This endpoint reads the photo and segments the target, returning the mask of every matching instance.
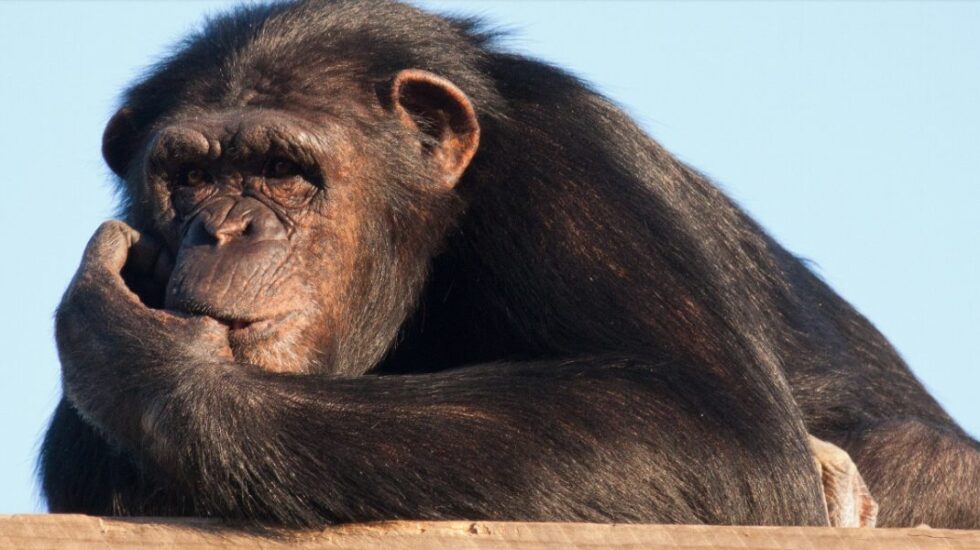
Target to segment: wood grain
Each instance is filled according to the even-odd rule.
[[[980,531],[917,529],[850,529],[783,527],[735,527],[615,524],[482,522],[478,521],[427,522],[405,521],[337,526],[318,531],[281,533],[275,536],[260,536],[233,529],[213,521],[188,519],[149,518],[126,519],[52,514],[0,516],[0,548],[65,550],[169,548],[204,549],[242,548],[265,549],[450,549],[492,549],[515,548],[524,550],[661,548],[668,549],[879,549],[883,550],[928,549],[980,549]]]

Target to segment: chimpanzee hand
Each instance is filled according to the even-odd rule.
[[[877,521],[878,505],[853,461],[846,451],[828,442],[819,439],[811,435],[809,439],[812,454],[821,476],[824,490],[824,497],[830,525],[836,527],[875,527]]]
[[[135,288],[150,289],[162,281],[154,281],[154,270],[158,271],[162,249],[159,244],[120,221],[109,221],[102,224],[87,245],[81,264],[62,300],[56,315],[56,338],[63,371],[63,387],[65,395],[88,421],[121,442],[135,443],[145,425],[145,418],[159,396],[168,395],[173,385],[182,383],[180,372],[207,364],[231,361],[226,328],[212,318],[197,316],[184,316],[148,307],[124,281],[123,272]]]

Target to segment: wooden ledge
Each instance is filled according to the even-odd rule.
[[[337,526],[313,532],[292,533],[282,538],[261,537],[230,529],[217,522],[191,519],[147,518],[124,519],[52,514],[0,516],[0,548],[69,550],[102,548],[117,549],[172,548],[207,549],[240,548],[272,549],[287,548],[312,549],[495,549],[512,548],[529,549],[622,548],[707,549],[879,549],[884,550],[929,549],[980,549],[980,532],[936,529],[854,529],[779,527],[728,527],[620,524],[475,522],[466,521],[430,522],[405,521]]]

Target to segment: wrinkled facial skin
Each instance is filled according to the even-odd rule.
[[[133,121],[132,112],[124,107],[110,122],[103,139],[103,155],[116,173],[126,175],[133,196],[129,216],[132,225],[167,244],[156,268],[156,283],[126,279],[147,305],[184,314],[210,316],[228,327],[228,342],[236,362],[275,372],[360,374],[374,366],[389,348],[422,289],[431,260],[463,206],[453,189],[476,151],[480,134],[475,113],[466,96],[450,82],[424,71],[408,69],[394,76],[388,101],[360,99],[331,103],[331,110],[303,111],[248,105],[191,108],[165,116],[142,131]],[[129,149],[139,141],[146,144],[142,151]]]
[[[342,132],[324,123],[313,129],[307,122],[282,114],[258,110],[174,120],[157,131],[148,150],[143,179],[158,230],[169,244],[174,264],[162,298],[163,308],[216,318],[229,327],[229,343],[237,361],[274,371],[312,371],[329,364],[336,347],[336,328],[344,312],[341,306],[355,266],[360,212],[349,177],[355,156],[350,153]]]

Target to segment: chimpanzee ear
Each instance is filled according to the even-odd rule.
[[[467,96],[450,81],[426,71],[414,69],[400,71],[394,78],[391,94],[392,105],[404,124],[412,129],[422,133],[422,150],[433,160],[444,175],[444,184],[449,187],[455,186],[478,149],[480,131],[475,111]]]
[[[102,141],[102,152],[104,159],[112,171],[120,177],[124,177],[135,150],[136,142],[136,127],[133,120],[133,111],[127,107],[122,107],[109,121],[104,131]]]

